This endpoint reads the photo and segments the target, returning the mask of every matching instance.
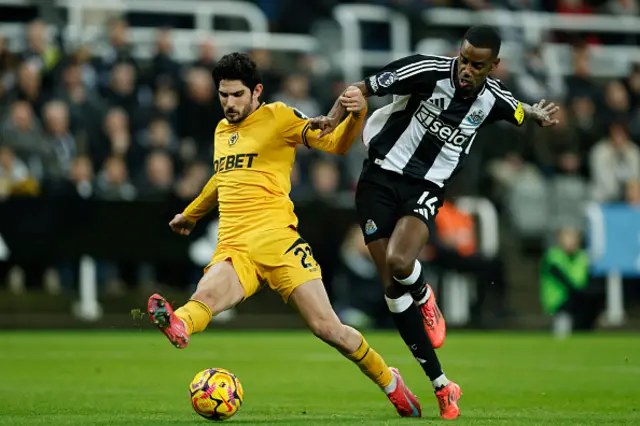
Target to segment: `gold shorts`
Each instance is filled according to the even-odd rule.
[[[222,242],[218,247],[210,263],[205,270],[214,264],[223,261],[231,261],[245,291],[245,299],[256,293],[266,285],[279,294],[286,303],[294,290],[299,286],[308,281],[322,278],[321,269],[314,257],[311,248],[307,242],[301,238],[297,231],[291,228],[281,228],[251,235],[250,244],[247,250],[241,250],[227,246]]]

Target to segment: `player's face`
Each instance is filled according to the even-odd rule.
[[[461,46],[460,54],[458,64],[458,87],[460,91],[472,93],[484,84],[485,79],[490,72],[497,67],[499,63],[499,59],[493,56],[492,50],[488,48],[477,48],[472,45],[465,39]]]
[[[225,116],[230,123],[238,123],[242,121],[253,112],[254,112],[258,105],[258,99],[262,91],[262,85],[258,84],[253,91],[252,91],[239,80],[222,80],[219,85],[218,92],[221,104],[224,110]]]

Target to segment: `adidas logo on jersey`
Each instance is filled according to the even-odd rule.
[[[443,98],[430,98],[426,101],[433,105],[437,107],[442,110],[443,109],[445,108],[445,99]]]
[[[415,114],[416,119],[422,124],[429,134],[433,135],[442,142],[449,143],[460,146],[466,143],[471,137],[463,134],[459,128],[448,125],[440,120],[437,115],[430,111],[430,107],[423,103]]]

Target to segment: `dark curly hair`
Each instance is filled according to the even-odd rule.
[[[488,25],[478,25],[470,28],[465,34],[464,39],[468,41],[473,46],[477,48],[490,48],[494,58],[497,58],[499,54],[501,46],[501,38],[496,29]]]
[[[221,58],[216,65],[213,71],[213,78],[216,86],[218,88],[221,80],[239,80],[253,92],[257,84],[262,84],[262,78],[255,63],[248,54],[244,53],[235,52],[226,55]]]

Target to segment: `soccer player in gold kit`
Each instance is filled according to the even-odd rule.
[[[349,114],[333,132],[321,138],[304,115],[282,103],[260,104],[259,99],[263,89],[259,72],[254,62],[245,54],[233,53],[223,57],[216,66],[213,75],[226,118],[220,121],[215,130],[213,175],[197,198],[170,222],[171,229],[180,234],[189,235],[198,220],[218,204],[220,220],[217,249],[194,293],[187,303],[174,311],[162,296],[155,294],[149,298],[148,311],[152,320],[171,342],[178,348],[186,347],[192,334],[204,331],[213,316],[234,306],[267,286],[278,293],[284,301],[295,308],[315,335],[338,350],[383,390],[401,416],[420,417],[421,411],[418,400],[405,384],[396,369],[388,367],[380,355],[373,350],[358,331],[341,323],[332,308],[323,284],[320,267],[314,258],[311,248],[297,232],[297,220],[290,197],[290,176],[298,144],[336,154],[345,154],[358,136],[366,113],[366,101],[358,88],[348,88],[340,99]]]

